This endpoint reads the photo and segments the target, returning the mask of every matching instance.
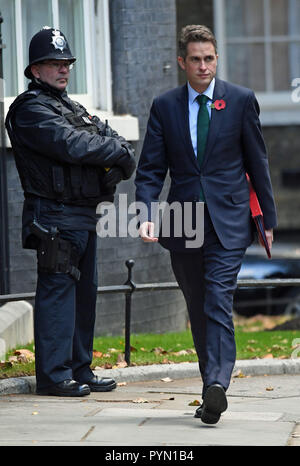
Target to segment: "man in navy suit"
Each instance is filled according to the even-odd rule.
[[[147,130],[136,176],[136,200],[148,206],[141,217],[140,235],[144,242],[160,242],[163,247],[169,249],[173,271],[187,303],[193,338],[199,361],[199,367],[203,382],[203,402],[194,415],[204,422],[211,424],[217,423],[222,412],[227,409],[226,391],[228,387],[235,362],[236,353],[232,312],[233,295],[236,288],[237,277],[246,249],[253,242],[254,228],[249,206],[249,189],[246,177],[248,173],[262,209],[268,242],[270,249],[273,241],[273,230],[277,221],[266,151],[259,119],[259,107],[253,92],[249,89],[223,81],[215,77],[218,59],[216,40],[211,31],[204,26],[191,25],[183,28],[179,42],[180,54],[177,61],[186,74],[187,83],[183,86],[173,89],[154,99],[151,109]],[[196,248],[186,247],[186,238],[176,236],[171,222],[170,236],[155,235],[155,225],[151,213],[151,204],[157,202],[168,171],[171,182],[167,202],[178,201],[183,207],[190,202],[195,212],[195,205],[204,202],[204,243]]]

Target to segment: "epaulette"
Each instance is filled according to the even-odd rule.
[[[40,94],[41,90],[37,89],[31,89],[33,90],[28,90],[22,93],[18,96],[16,98],[10,106],[6,117],[5,124],[8,131],[9,131],[11,124],[11,118],[13,113],[18,105],[32,97],[36,97]]]
[[[26,100],[29,98],[33,97],[37,97],[41,92],[41,90],[39,89],[31,89],[33,90],[28,90],[22,93],[16,98],[12,104],[12,105],[17,104],[24,100]]]

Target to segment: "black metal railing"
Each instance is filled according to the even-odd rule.
[[[143,284],[138,284],[133,281],[133,269],[135,262],[131,259],[125,262],[127,269],[127,281],[122,285],[115,285],[98,287],[97,292],[99,294],[108,294],[121,293],[125,294],[125,360],[128,365],[130,365],[130,350],[131,322],[132,298],[133,293],[142,292],[174,290],[179,290],[178,282],[147,283]],[[272,278],[274,279],[241,279],[237,281],[237,288],[258,288],[295,286],[300,288],[300,279],[278,279]],[[0,296],[0,305],[9,302],[24,300],[33,300],[35,297],[35,292],[1,295]],[[283,302],[287,302],[290,300],[279,300]]]

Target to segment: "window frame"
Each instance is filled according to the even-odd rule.
[[[94,0],[82,0],[83,4],[84,28],[86,86],[87,92],[83,94],[70,94],[71,98],[78,101],[88,108],[100,108],[104,111],[111,112],[112,108],[111,64],[110,55],[109,9],[108,0],[98,0],[98,13],[97,18],[94,13],[95,5]],[[15,4],[15,20],[16,28],[15,35],[17,44],[22,44],[17,49],[17,95],[25,91],[24,78],[24,70],[27,64],[24,61],[22,33],[22,0],[13,0]],[[59,28],[58,5],[58,0],[51,0],[52,4],[52,20],[54,28]],[[12,103],[16,96],[4,97],[5,109],[7,111],[10,104]],[[105,41],[99,41],[95,34],[96,30],[100,31]],[[100,56],[102,67],[96,66]],[[95,55],[98,58],[94,59]]]
[[[87,84],[87,93],[83,94],[68,94],[71,99],[77,101],[87,108],[90,113],[97,116],[103,121],[107,120],[110,126],[129,141],[135,141],[139,140],[139,125],[138,118],[129,114],[123,115],[114,115],[113,110],[112,84],[110,27],[109,8],[109,0],[83,0],[85,43],[85,56]],[[25,90],[24,85],[24,72],[25,66],[23,56],[23,47],[17,47],[18,95]],[[16,35],[17,43],[22,43],[22,15],[21,4],[22,0],[15,0],[15,5],[16,29]],[[58,20],[58,0],[52,0],[53,23],[53,27],[59,27]],[[6,115],[11,104],[17,96],[4,97],[4,110]],[[11,144],[6,132],[6,146],[10,148]]]
[[[295,79],[290,83],[291,89],[286,91],[273,91],[272,55],[271,46],[274,40],[282,43],[283,39],[286,42],[292,42],[295,37],[300,42],[300,35],[294,36],[272,36],[267,23],[270,24],[270,5],[269,0],[261,0],[264,2],[265,22],[265,29],[266,33],[263,37],[255,36],[247,38],[232,38],[228,39],[226,35],[225,6],[225,0],[213,0],[214,26],[216,38],[218,42],[218,52],[220,57],[218,63],[217,75],[221,79],[228,80],[227,65],[227,43],[252,43],[259,40],[265,44],[266,71],[266,92],[255,92],[261,109],[261,120],[264,125],[274,125],[300,124],[300,111],[297,105],[298,101],[293,100],[294,83]]]

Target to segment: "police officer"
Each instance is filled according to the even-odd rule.
[[[64,34],[56,29],[45,27],[31,39],[29,50],[29,64],[23,73],[31,80],[27,91],[18,96],[10,107],[6,120],[6,126],[11,142],[24,194],[22,225],[22,247],[37,250],[38,273],[34,318],[37,392],[42,395],[73,396],[84,396],[93,391],[109,391],[116,387],[115,380],[108,378],[100,378],[94,375],[91,369],[97,285],[96,250],[96,205],[103,200],[112,201],[117,183],[132,176],[135,168],[134,153],[129,143],[95,116],[91,116],[84,107],[70,99],[66,92],[70,71],[76,59],[72,54]]]

